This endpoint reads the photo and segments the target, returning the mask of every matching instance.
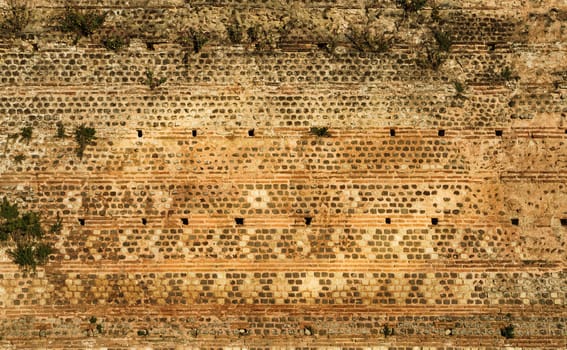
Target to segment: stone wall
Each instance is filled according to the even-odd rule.
[[[79,9],[109,13],[102,29],[74,43],[73,35],[59,32],[57,18],[65,10],[65,1],[27,1],[35,16],[19,35],[2,30],[0,55],[0,194],[24,210],[37,211],[49,225],[59,214],[63,221],[63,232],[47,236],[55,249],[48,264],[34,272],[20,271],[5,254],[14,244],[6,241],[0,248],[0,347],[8,349],[35,348],[347,348],[404,349],[423,346],[434,349],[557,348],[567,347],[567,277],[566,272],[567,180],[567,7],[562,0],[539,1],[491,0],[432,2],[416,13],[406,13],[392,1],[195,1],[111,0],[74,2]],[[360,52],[348,37],[357,28],[392,40],[387,52]],[[243,28],[260,27],[267,35],[258,42],[231,43],[226,30],[237,21]],[[427,51],[435,49],[434,31],[449,33],[453,43],[436,68],[428,65]],[[97,140],[79,159],[72,133],[82,123],[96,129]],[[209,40],[198,53],[178,43],[178,35],[189,28],[200,30]],[[116,30],[131,34],[130,45],[115,53],[104,48],[100,40]],[[168,80],[153,90],[144,82],[147,70]],[[24,126],[34,127],[29,143],[13,137]],[[328,127],[329,137],[318,137],[309,131],[313,127]],[[65,124],[67,138],[55,138],[57,122]],[[513,326],[514,337],[504,337],[506,326]],[[8,8],[10,1],[0,0],[0,8]]]

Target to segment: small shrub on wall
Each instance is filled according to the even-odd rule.
[[[427,3],[427,0],[395,0],[397,6],[403,9],[405,14],[413,13],[417,12],[424,8]]]
[[[103,26],[107,14],[91,10],[80,10],[76,7],[72,6],[68,6],[63,14],[58,19],[58,29],[62,32],[67,33],[71,33],[75,35],[74,42],[76,43],[83,37],[89,37]]]
[[[369,52],[378,53],[387,52],[392,45],[393,38],[388,36],[383,33],[373,33],[370,28],[366,27],[361,28],[356,26],[351,26],[348,31],[345,35],[354,48],[361,52]]]
[[[130,42],[130,35],[126,31],[120,30],[115,28],[111,30],[107,31],[102,35],[101,44],[107,49],[113,51],[118,52],[124,48],[129,46]]]
[[[83,125],[80,126],[75,129],[75,140],[77,144],[77,156],[82,159],[85,150],[88,145],[93,145],[96,138],[95,133],[96,135],[96,129]]]
[[[144,84],[148,86],[151,90],[153,90],[165,83],[168,79],[165,77],[157,78],[152,70],[147,70],[145,74],[146,74],[146,79],[144,80]]]
[[[227,36],[229,40],[232,44],[239,44],[243,42],[244,38],[244,29],[241,24],[236,17],[232,17],[231,23],[226,26],[227,34]]]
[[[3,15],[4,19],[0,23],[0,30],[2,34],[12,36],[12,35],[17,36],[21,35],[22,31],[29,25],[33,18],[33,13],[28,0],[7,0],[7,7],[0,11]]]
[[[42,226],[40,215],[34,212],[20,213],[16,204],[11,204],[5,197],[0,204],[0,241],[7,241],[16,243],[14,248],[8,250],[8,255],[12,261],[24,270],[35,270],[37,266],[46,265],[49,256],[53,251],[51,245],[43,241],[45,232]],[[62,227],[60,219],[58,218],[58,225],[55,230],[51,230],[52,233],[59,233]]]
[[[183,46],[191,49],[192,53],[199,53],[202,49],[205,44],[209,41],[208,34],[194,28],[190,28],[180,33],[177,41]]]

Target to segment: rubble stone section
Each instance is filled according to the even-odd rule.
[[[0,193],[23,210],[39,212],[48,224],[58,215],[64,220],[61,233],[47,235],[55,250],[48,264],[32,272],[21,271],[8,258],[9,241],[0,245],[0,349],[254,348],[441,349],[558,349],[567,347],[567,8],[562,0],[537,1],[489,0],[430,2],[417,13],[404,13],[393,0],[241,1],[123,0],[76,1],[77,8],[108,12],[104,28],[118,26],[138,33],[129,46],[115,53],[100,45],[100,32],[78,41],[56,30],[56,17],[65,7],[66,1],[31,0],[35,18],[20,38],[1,37],[0,51]],[[358,52],[344,36],[351,26],[365,26],[396,38],[387,52]],[[452,44],[438,70],[423,65],[428,33],[438,27],[451,34]],[[244,27],[261,25],[275,37],[262,49],[247,41],[230,43],[226,30],[237,15]],[[177,32],[192,27],[209,34],[211,39],[197,54],[177,44]],[[97,138],[78,159],[72,132],[82,123],[95,129]],[[13,137],[24,125],[33,127],[33,138],[26,143]],[[150,69],[164,83],[151,88],[143,82]],[[67,137],[56,137],[57,122],[64,124]],[[328,135],[316,136],[310,129],[328,127]]]

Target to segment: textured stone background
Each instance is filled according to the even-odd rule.
[[[438,1],[407,17],[392,1],[184,1],[120,0],[78,1],[81,8],[110,12],[102,30],[74,45],[72,37],[55,30],[64,1],[29,1],[35,15],[22,38],[1,37],[0,50],[0,193],[24,209],[40,212],[49,224],[59,212],[64,222],[63,232],[49,237],[56,251],[48,265],[34,273],[22,273],[5,255],[11,244],[0,246],[0,348],[301,348],[330,347],[395,349],[426,345],[433,349],[558,348],[567,347],[567,311],[566,228],[560,220],[567,217],[567,4],[563,1]],[[358,52],[345,37],[353,26],[393,37],[393,47],[386,53]],[[431,42],[431,27],[451,32],[454,43],[438,71],[419,64]],[[96,128],[98,140],[78,160],[73,139],[54,138],[56,121],[64,122],[69,134],[81,123]],[[245,27],[260,25],[268,32],[267,46],[258,51],[247,41],[237,45],[228,42],[226,28],[236,19]],[[114,26],[134,34],[130,46],[115,54],[101,46],[100,39]],[[190,27],[204,31],[211,40],[196,54],[176,43],[178,33]],[[142,83],[147,69],[168,81],[153,91]],[[28,144],[9,138],[24,126],[33,126],[33,138]],[[328,126],[331,136],[319,138],[308,132],[312,126]],[[504,339],[499,329],[514,325],[516,338]],[[499,74],[507,66],[519,77],[506,82]],[[453,81],[466,85],[465,98],[457,98]],[[383,336],[384,325],[394,329],[394,336]],[[21,164],[13,160],[19,153],[28,156]],[[333,50],[321,50],[322,43],[333,43]],[[437,8],[439,20],[432,20],[432,8]],[[235,218],[244,218],[244,225],[236,225]]]

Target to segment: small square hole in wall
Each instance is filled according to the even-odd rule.
[[[387,224],[391,224],[391,218],[385,218],[385,223]]]
[[[236,225],[244,225],[244,218],[235,218],[235,221]]]
[[[137,135],[139,138],[143,137],[143,131],[141,130],[137,130]]]
[[[192,136],[195,137],[197,136],[197,131],[198,130],[194,129],[192,131]]]
[[[85,219],[83,218],[79,218],[78,220],[80,225],[83,226],[85,226]]]
[[[183,225],[188,225],[189,223],[189,222],[188,218],[181,218],[181,221]]]
[[[147,224],[147,219],[146,218],[142,218],[142,224],[145,225]]]
[[[438,131],[438,136],[442,137],[445,136],[445,130],[441,130],[443,129],[439,130]]]
[[[495,135],[498,136],[502,136],[503,134],[503,130],[495,130]]]
[[[567,218],[561,218],[560,221],[561,225],[563,226],[567,226]]]
[[[248,136],[252,137],[253,136],[255,135],[255,131],[254,129],[250,129],[249,131],[248,129]]]
[[[432,225],[438,225],[438,218],[432,218],[431,221]]]
[[[567,129],[566,128],[564,132],[565,132],[566,135],[567,133]]]
[[[515,226],[519,225],[519,219],[517,218],[512,218],[511,220],[511,224],[513,225],[517,225]]]
[[[312,336],[314,334],[314,330],[313,329],[311,326],[305,326],[303,330],[304,335],[308,336]]]
[[[395,129],[390,129],[389,134],[390,132],[390,136],[395,136],[396,134],[396,133]]]
[[[312,221],[312,217],[306,217],[304,218],[305,222],[305,225],[311,225]]]
[[[154,43],[152,42],[146,42],[146,46],[147,50],[154,51],[155,49]]]

